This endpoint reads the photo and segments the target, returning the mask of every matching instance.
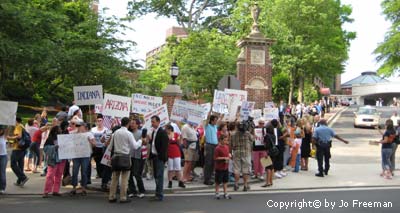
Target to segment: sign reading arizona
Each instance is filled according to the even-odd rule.
[[[123,117],[129,117],[131,105],[131,98],[129,97],[120,96],[116,95],[109,94],[105,94],[104,98],[103,107],[103,115],[109,116],[122,118]]]

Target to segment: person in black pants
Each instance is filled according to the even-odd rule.
[[[274,143],[277,147],[279,151],[279,154],[272,159],[275,173],[275,177],[280,178],[281,178],[287,175],[283,172],[284,164],[283,166],[284,158],[285,144],[285,140],[283,139],[288,136],[287,132],[283,132],[279,123],[278,120],[274,119],[270,122],[273,128],[275,139]]]
[[[133,198],[131,197],[137,196],[135,197],[143,198],[144,196],[145,190],[143,181],[142,176],[145,163],[145,159],[143,159],[142,148],[142,147],[137,148],[139,149],[131,149],[131,160],[132,164],[131,171],[128,182],[128,197]],[[138,119],[135,119],[131,120],[130,126],[128,130],[132,133],[136,141],[141,141],[139,140],[146,141],[147,131],[146,129],[140,130],[139,128],[140,124],[140,120]],[[135,177],[136,183],[135,185],[134,179]],[[137,184],[137,189],[136,187]]]
[[[330,168],[330,164],[329,162],[331,155],[330,151],[332,138],[335,138],[347,144],[349,143],[348,141],[343,139],[335,133],[332,129],[327,126],[327,122],[324,118],[320,122],[320,126],[316,128],[313,134],[312,139],[313,144],[315,144],[317,149],[316,153],[316,157],[318,162],[318,173],[314,176],[320,177],[324,177],[324,175],[328,175],[328,172]],[[325,169],[323,166],[324,160],[325,162]]]

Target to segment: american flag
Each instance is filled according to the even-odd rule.
[[[116,126],[121,124],[121,120],[118,118],[114,118],[111,116],[103,116],[103,123],[106,128],[111,129],[112,129],[112,127]],[[114,126],[113,124],[114,122]]]

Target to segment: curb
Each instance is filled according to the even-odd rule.
[[[349,108],[350,107],[345,107],[341,109],[333,115],[327,120],[328,125],[339,115],[343,113],[343,112]]]

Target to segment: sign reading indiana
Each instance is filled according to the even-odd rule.
[[[116,95],[108,94],[106,93],[104,97],[103,108],[103,115],[109,116],[122,118],[123,117],[129,117],[131,105],[131,98],[129,97],[120,96]]]
[[[171,120],[178,122],[188,123],[192,125],[198,126],[203,120],[204,114],[204,108],[200,105],[185,101],[179,100],[175,100],[172,110],[171,115]]]
[[[162,97],[150,96],[136,93],[132,95],[133,102],[132,105],[132,112],[134,113],[143,114],[147,113],[156,108],[160,107],[162,104]]]
[[[103,101],[103,92],[102,85],[95,85],[93,86],[79,86],[73,87],[74,94],[74,98],[76,105],[90,105],[101,104]]]

